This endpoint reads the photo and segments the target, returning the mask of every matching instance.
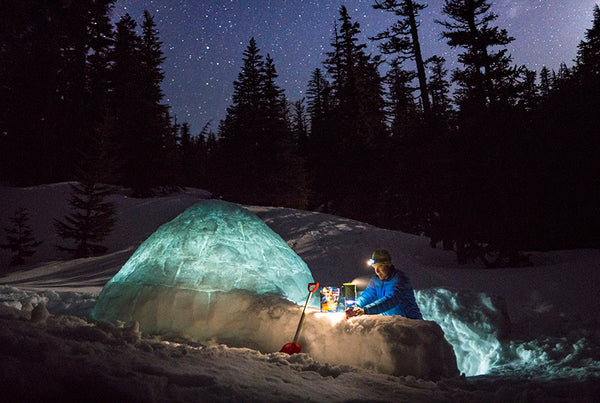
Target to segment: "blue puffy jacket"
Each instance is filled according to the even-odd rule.
[[[382,281],[375,275],[370,281],[366,289],[356,300],[356,305],[364,310],[366,314],[399,315],[412,319],[423,319],[420,310],[416,302],[412,285],[409,278],[400,270],[395,269],[391,279],[386,281]]]

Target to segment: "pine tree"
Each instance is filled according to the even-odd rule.
[[[233,104],[228,108],[227,116],[219,128],[220,139],[218,148],[219,180],[220,190],[227,198],[249,203],[283,205],[303,208],[306,204],[307,187],[302,161],[299,159],[287,117],[287,102],[282,90],[276,83],[277,73],[273,59],[268,54],[265,62],[253,37],[244,53],[242,70],[234,84]]]
[[[94,256],[105,252],[108,249],[100,244],[112,230],[115,223],[115,209],[113,204],[103,200],[113,192],[111,187],[91,182],[81,182],[71,185],[71,196],[69,200],[69,205],[75,212],[65,216],[63,221],[55,220],[55,226],[58,234],[61,238],[74,240],[75,246],[65,246],[57,245],[58,249],[69,252],[76,258]]]
[[[331,99],[326,134],[322,139],[317,139],[314,130],[311,136],[315,143],[323,146],[324,157],[317,160],[319,164],[324,163],[328,169],[324,173],[328,179],[315,175],[315,179],[323,183],[314,185],[324,192],[316,197],[322,199],[322,204],[334,206],[332,211],[359,219],[364,218],[363,214],[368,214],[367,206],[370,190],[381,189],[379,180],[383,177],[376,172],[380,167],[372,166],[364,167],[363,156],[367,153],[379,153],[387,137],[387,130],[385,120],[385,104],[383,96],[383,80],[378,71],[381,61],[379,57],[371,57],[365,53],[366,44],[359,43],[360,25],[352,20],[345,6],[340,6],[339,31],[336,23],[334,40],[331,44],[333,48],[328,54],[325,65],[331,78]]]
[[[330,99],[329,101],[330,94],[330,85],[319,68],[316,68],[311,75],[311,78],[308,83],[307,93],[308,99],[308,110],[311,120],[311,127],[323,120],[325,115],[330,111]]]
[[[543,66],[540,72],[540,81],[539,88],[540,94],[542,98],[546,98],[550,95],[552,88],[552,82],[551,75],[549,69],[545,66]]]
[[[391,121],[391,128],[392,136],[395,141],[402,139],[410,139],[415,137],[417,124],[419,119],[417,108],[413,94],[415,89],[411,84],[415,77],[415,72],[405,70],[397,63],[393,63],[391,68],[387,75],[389,91],[392,123]]]
[[[111,56],[113,61],[112,74],[111,110],[115,119],[115,128],[119,154],[122,160],[122,165],[119,174],[120,183],[132,187],[137,181],[139,167],[138,162],[143,152],[139,144],[140,128],[143,124],[143,118],[138,112],[142,103],[140,89],[141,85],[140,68],[141,63],[139,51],[141,38],[136,34],[137,24],[130,15],[126,14],[116,24],[115,44]]]
[[[531,112],[536,107],[539,102],[539,89],[536,83],[537,72],[530,70],[523,66],[519,72],[521,79],[517,86],[518,93],[517,106],[518,106],[527,112]]]
[[[432,212],[437,214],[438,227],[432,230],[440,239],[455,240],[458,261],[465,263],[468,245],[483,242],[494,245],[501,250],[515,252],[524,221],[521,217],[520,202],[527,188],[513,178],[520,178],[525,175],[517,161],[526,154],[523,141],[518,135],[525,130],[523,118],[515,118],[518,86],[518,68],[511,65],[511,58],[505,46],[514,40],[505,30],[493,25],[498,16],[490,11],[492,3],[487,0],[444,0],[443,12],[449,19],[443,22],[436,21],[444,27],[443,36],[451,47],[463,49],[457,60],[464,66],[453,71],[452,79],[458,86],[455,96],[459,110],[453,141],[441,143],[442,149],[437,154],[445,159],[435,158],[439,177],[436,181],[436,207]]]
[[[401,63],[407,60],[414,60],[416,65],[419,84],[421,104],[427,120],[428,120],[431,110],[427,85],[424,60],[421,49],[418,32],[419,27],[418,16],[420,11],[426,8],[426,5],[420,3],[412,0],[387,0],[379,1],[375,0],[374,8],[394,13],[399,19],[387,30],[377,35],[374,39],[381,41],[380,48],[384,54],[398,54],[397,61]]]
[[[578,72],[587,78],[595,80],[597,83],[600,79],[600,7],[596,4],[593,11],[593,16],[592,27],[586,31],[584,40],[582,40],[578,46],[578,51],[576,61],[576,67]]]
[[[438,122],[446,122],[451,108],[451,100],[449,96],[450,90],[450,82],[446,79],[448,71],[444,66],[446,61],[445,58],[437,56],[433,56],[426,61],[426,65],[431,66],[431,75],[429,79],[428,87],[430,92],[433,119],[437,122],[436,127],[444,126]]]
[[[100,244],[111,232],[116,222],[116,209],[114,203],[105,200],[114,190],[112,186],[104,184],[107,179],[113,176],[111,171],[117,166],[111,151],[112,147],[111,140],[114,128],[112,118],[107,114],[102,127],[97,130],[90,138],[88,148],[80,153],[81,157],[77,174],[79,181],[74,184],[70,184],[71,190],[69,204],[73,212],[65,216],[63,220],[54,220],[55,227],[59,236],[64,239],[69,239],[74,242],[74,246],[65,246],[57,245],[57,249],[69,252],[76,258],[87,257],[103,253],[108,249]]]
[[[264,67],[264,62],[254,38],[251,38],[248,45],[243,54],[243,65],[237,79],[234,83],[233,104],[228,108],[226,117],[219,127],[219,158],[217,158],[219,177],[217,190],[221,192],[226,198],[245,202],[256,201],[257,195],[253,194],[257,191],[256,182],[258,174],[257,167],[254,163],[257,159],[257,140],[261,135],[260,131],[262,74]]]
[[[36,252],[35,248],[41,244],[41,241],[37,241],[33,235],[33,232],[29,224],[29,214],[26,208],[21,207],[16,210],[10,220],[12,224],[12,227],[4,228],[7,243],[0,245],[1,248],[9,250],[14,254],[10,262],[11,265],[20,265],[24,264],[26,258],[31,256]]]
[[[457,92],[458,100],[465,112],[474,111],[482,111],[491,106],[497,106],[506,100],[511,95],[507,91],[507,85],[515,76],[517,70],[510,67],[511,58],[507,53],[505,46],[515,39],[508,35],[506,30],[490,24],[497,19],[497,15],[489,11],[492,4],[487,0],[444,0],[443,13],[449,17],[450,21],[436,21],[446,29],[442,35],[447,39],[450,46],[463,48],[464,52],[459,54],[458,61],[464,65],[464,70],[455,70],[453,74],[453,80],[461,86]],[[503,47],[497,51],[493,51],[491,47]]]
[[[175,132],[171,128],[167,107],[162,104],[163,95],[160,85],[164,77],[160,65],[164,59],[154,20],[149,13],[145,11],[142,26],[142,37],[136,33],[137,24],[128,14],[124,15],[116,25],[116,38],[112,56],[113,60],[112,79],[113,85],[111,106],[116,118],[116,125],[123,162],[121,177],[123,184],[132,187],[136,196],[149,196],[152,192],[152,188],[158,185],[169,185],[173,178],[168,168],[170,161],[163,154],[163,149],[176,143]]]
[[[307,117],[306,112],[306,108],[304,104],[305,98],[300,99],[293,104],[294,109],[292,123],[292,130],[295,142],[298,148],[299,155],[304,161],[308,161],[309,155],[309,146]]]

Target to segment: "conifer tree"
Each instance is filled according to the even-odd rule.
[[[306,112],[306,108],[304,104],[305,98],[302,98],[293,104],[293,108],[292,130],[295,142],[298,148],[299,155],[304,161],[308,161],[309,156],[308,133],[308,128]]]
[[[518,219],[520,211],[519,199],[527,189],[517,181],[510,181],[506,178],[520,178],[526,174],[520,170],[521,165],[513,163],[523,152],[518,134],[524,132],[522,119],[514,119],[517,90],[518,69],[511,65],[511,58],[506,47],[513,39],[505,30],[493,25],[498,16],[491,11],[491,2],[487,0],[445,0],[442,12],[449,18],[445,21],[436,21],[444,27],[443,36],[451,47],[463,49],[457,58],[463,67],[453,71],[452,79],[457,85],[455,96],[459,108],[454,144],[444,143],[446,158],[439,161],[439,177],[436,191],[439,232],[439,239],[454,239],[459,262],[465,262],[468,245],[484,242],[494,245],[500,249],[515,252],[523,220]]]
[[[418,16],[420,11],[427,7],[425,5],[413,0],[387,0],[379,1],[375,0],[374,8],[394,13],[399,19],[389,28],[378,35],[373,39],[381,41],[380,48],[384,54],[397,54],[398,62],[403,63],[406,59],[415,61],[419,84],[421,104],[427,120],[428,120],[431,110],[425,70],[425,64],[421,49],[418,31],[419,27]]]
[[[531,112],[537,105],[539,101],[539,89],[536,83],[537,72],[530,70],[523,66],[519,71],[520,81],[517,85],[518,94],[517,102],[517,106],[527,112]]]
[[[330,186],[319,186],[325,193],[323,203],[334,204],[334,209],[337,213],[358,218],[368,213],[367,205],[369,192],[379,188],[381,176],[375,172],[382,167],[370,166],[366,169],[362,158],[367,153],[380,151],[387,135],[385,120],[385,105],[383,97],[383,80],[378,71],[378,67],[381,62],[379,57],[371,57],[365,53],[366,44],[359,43],[360,25],[352,20],[346,8],[342,5],[339,10],[339,31],[336,24],[334,40],[331,44],[333,48],[328,54],[325,65],[331,77],[331,112],[328,119],[331,119],[325,145],[326,159],[331,170],[325,174],[330,178],[336,178]]]
[[[137,23],[127,13],[116,24],[116,39],[112,57],[114,61],[112,72],[113,89],[112,94],[112,109],[116,118],[115,122],[123,161],[121,176],[124,185],[132,187],[136,196],[149,196],[154,186],[167,184],[169,177],[169,160],[161,154],[164,147],[171,147],[176,141],[174,132],[171,128],[167,107],[161,103],[163,95],[160,85],[164,77],[160,65],[164,59],[154,20],[149,13],[145,11],[142,26],[142,37],[136,33]]]
[[[58,235],[65,240],[71,239],[75,246],[68,246],[56,245],[59,250],[70,252],[74,258],[88,257],[100,254],[106,251],[106,247],[100,244],[112,230],[116,221],[114,204],[104,201],[106,197],[112,193],[112,187],[91,181],[85,180],[71,185],[71,195],[69,201],[70,207],[75,211],[65,216],[63,220],[55,220],[55,225]]]
[[[410,71],[404,70],[397,62],[392,64],[391,68],[387,75],[390,99],[391,115],[392,120],[391,125],[391,130],[394,141],[410,139],[414,138],[418,116],[417,106],[414,99],[413,93],[415,89],[411,84],[415,77],[414,71]]]
[[[491,4],[488,0],[445,0],[442,12],[451,19],[446,21],[436,21],[446,29],[442,35],[447,39],[450,46],[463,48],[464,52],[459,54],[458,61],[463,64],[464,69],[454,71],[453,80],[458,83],[460,87],[457,93],[458,100],[465,112],[470,113],[466,109],[473,111],[482,111],[491,106],[497,106],[507,99],[506,86],[516,74],[516,70],[510,67],[511,58],[507,53],[505,46],[515,39],[508,35],[506,30],[490,24],[497,19],[497,15],[490,12]],[[494,51],[491,47],[501,47],[499,51]]]
[[[552,80],[551,75],[549,69],[545,66],[543,66],[540,72],[540,81],[539,88],[540,94],[543,98],[547,98],[550,94],[552,89]]]
[[[596,4],[593,11],[593,16],[592,27],[586,31],[584,40],[582,40],[578,46],[578,51],[576,61],[576,65],[578,72],[586,77],[586,78],[595,80],[597,83],[600,79],[600,7]]]
[[[437,124],[433,125],[439,129],[445,125],[441,122],[447,122],[449,113],[451,108],[451,101],[449,96],[450,90],[450,84],[446,77],[447,77],[448,70],[444,67],[446,61],[445,58],[434,55],[425,62],[431,69],[431,76],[428,83],[428,88],[430,92],[432,113],[433,119]]]
[[[33,232],[29,224],[29,214],[26,208],[21,207],[16,210],[15,211],[10,219],[12,226],[4,229],[6,236],[6,244],[1,244],[0,247],[11,251],[13,254],[9,265],[20,265],[24,264],[26,258],[31,256],[36,252],[35,248],[41,244],[41,241],[37,241],[33,235]]]
[[[311,131],[318,131],[320,130],[318,126],[323,122],[326,116],[330,111],[330,96],[331,90],[330,85],[320,68],[316,68],[311,75],[311,79],[308,83],[307,93],[308,97],[308,111],[310,115],[311,123]]]
[[[336,132],[333,128],[334,123],[333,110],[332,88],[329,82],[325,77],[321,69],[316,68],[311,75],[307,89],[308,105],[307,109],[310,117],[310,129],[306,163],[311,181],[311,185],[313,192],[311,203],[311,208],[316,208],[328,201],[333,199],[332,192],[335,188],[335,177],[331,174],[335,166],[335,160],[331,157],[332,151],[337,149]]]
[[[242,70],[234,84],[233,104],[228,108],[227,116],[220,126],[220,137],[218,155],[220,182],[220,190],[229,198],[244,202],[302,207],[306,205],[307,186],[302,161],[299,159],[287,117],[287,104],[282,90],[276,83],[277,73],[273,59],[268,55],[265,62],[253,37],[244,53]]]
[[[105,200],[114,190],[112,186],[106,184],[106,180],[112,176],[112,170],[116,169],[115,157],[111,152],[112,148],[111,143],[114,128],[112,117],[107,114],[102,126],[95,131],[90,137],[87,148],[80,153],[80,160],[77,174],[78,182],[70,184],[71,192],[68,204],[74,212],[65,216],[63,220],[54,220],[55,227],[59,236],[66,240],[72,240],[73,245],[69,246],[57,245],[57,249],[71,253],[73,257],[78,258],[91,256],[103,253],[108,249],[100,244],[111,232],[116,222],[116,208],[114,203]]]

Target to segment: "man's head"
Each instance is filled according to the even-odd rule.
[[[389,280],[393,273],[393,269],[391,255],[387,250],[383,249],[378,249],[373,252],[368,262],[370,266],[374,269],[377,276],[383,281]]]

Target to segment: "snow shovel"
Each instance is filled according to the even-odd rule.
[[[293,342],[285,344],[280,351],[281,352],[286,353],[290,355],[301,352],[301,345],[297,342],[298,338],[305,315],[305,311],[311,296],[313,292],[317,290],[319,286],[318,282],[314,283],[309,283],[308,288],[309,294],[306,301],[294,338]]]

